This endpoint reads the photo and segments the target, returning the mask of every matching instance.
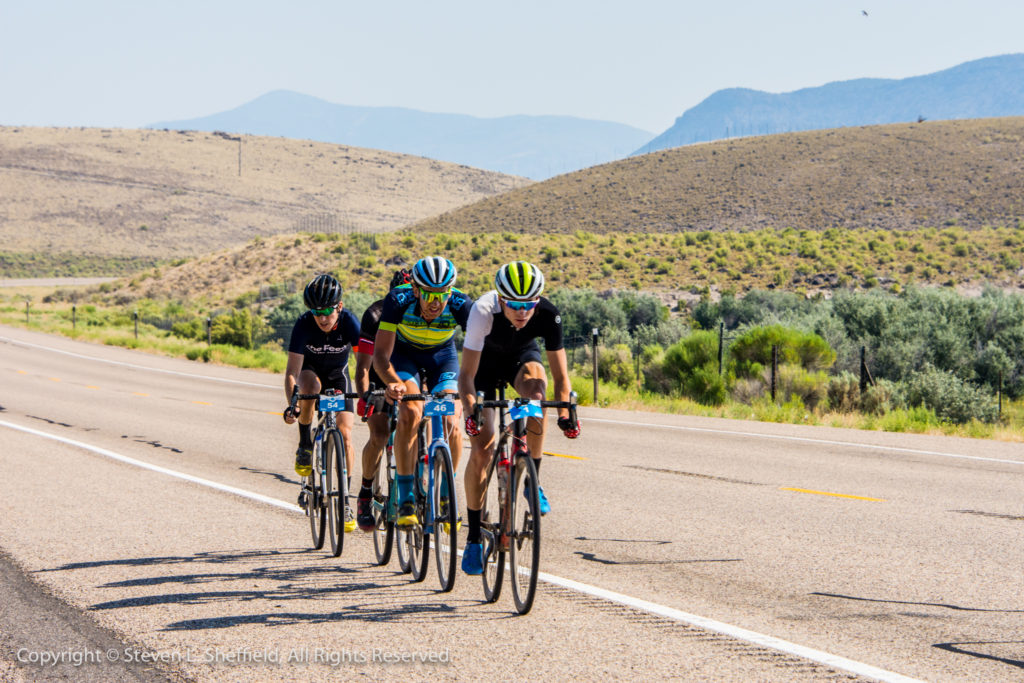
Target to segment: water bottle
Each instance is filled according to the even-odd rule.
[[[505,513],[506,500],[509,481],[510,462],[507,456],[504,452],[497,465],[498,470],[499,496],[499,504],[501,517],[503,518]]]

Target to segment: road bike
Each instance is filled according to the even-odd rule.
[[[420,423],[414,478],[415,507],[418,523],[409,527],[397,527],[400,565],[405,558],[415,583],[425,579],[432,536],[434,545],[436,567],[442,592],[449,592],[454,586],[457,552],[458,510],[452,459],[446,436],[445,417],[455,415],[457,395],[439,392],[432,394],[406,395],[402,400],[411,401],[424,400],[424,418]],[[424,427],[428,420],[432,438],[428,446]]]
[[[311,433],[313,444],[313,454],[310,474],[301,479],[299,500],[303,502],[310,526],[314,548],[318,550],[324,546],[325,531],[329,530],[332,555],[337,558],[342,553],[344,541],[346,509],[348,505],[348,478],[346,454],[343,438],[337,424],[336,413],[346,410],[347,400],[360,397],[355,393],[343,393],[329,388],[321,394],[299,394],[296,387],[292,394],[289,408],[294,414],[298,400],[315,400],[317,413]]]
[[[481,391],[474,407],[474,419],[480,424],[483,409],[495,407],[498,411],[498,440],[487,466],[484,484],[484,499],[481,511],[481,539],[484,549],[484,569],[482,577],[486,602],[493,603],[500,597],[507,557],[515,607],[519,614],[526,614],[531,609],[535,597],[541,549],[541,517],[536,468],[527,445],[527,418],[543,419],[543,408],[569,408],[572,427],[577,427],[577,394],[571,391],[569,402],[519,398],[505,399],[503,386],[499,386],[497,400],[485,400]]]

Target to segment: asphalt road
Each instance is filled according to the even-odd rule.
[[[23,596],[0,611],[0,678],[34,680],[57,669],[40,663],[47,655],[76,677],[102,679],[145,673],[198,680],[305,679],[616,679],[655,678],[737,680],[919,679],[941,681],[1010,681],[1024,677],[1024,448],[1020,444],[583,409],[583,435],[574,442],[550,435],[541,477],[554,509],[544,520],[543,570],[547,576],[530,615],[515,617],[508,591],[496,605],[484,604],[479,578],[459,575],[453,593],[439,593],[433,572],[419,585],[391,566],[376,567],[369,535],[350,534],[341,559],[310,549],[308,525],[296,506],[297,479],[290,469],[296,434],[279,419],[285,396],[278,376],[173,360],[0,327],[0,545],[4,594]],[[354,440],[360,448],[366,432],[358,425]],[[51,637],[38,641],[27,636],[42,629]]]

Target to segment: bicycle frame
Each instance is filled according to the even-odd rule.
[[[425,534],[433,534],[437,512],[434,508],[434,488],[438,485],[434,478],[435,468],[435,460],[439,449],[444,449],[451,456],[450,448],[444,436],[445,432],[444,417],[454,415],[456,406],[453,394],[438,394],[421,396],[425,400],[424,411],[424,419],[429,418],[432,437],[430,444],[426,449],[426,457],[425,461],[418,455],[417,467],[421,465],[427,468],[428,476],[428,486],[425,492],[428,502],[427,509],[428,515],[423,524]],[[453,492],[449,492],[450,505],[457,505],[456,497]],[[421,449],[424,423],[420,425]],[[421,397],[408,397],[407,400],[415,400]],[[417,482],[421,477],[417,476]]]

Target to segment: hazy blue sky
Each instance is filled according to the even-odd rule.
[[[674,119],[718,89],[736,86],[781,92],[859,77],[899,78],[933,72],[973,59],[1024,51],[1024,4],[1008,0],[861,0],[700,0],[621,0],[515,0],[501,3],[476,0],[194,1],[0,0],[0,125],[34,125],[139,127],[156,121],[199,117],[232,108],[274,89],[288,89],[348,105],[389,106],[490,117],[517,114],[558,114],[621,122],[660,134]]]

